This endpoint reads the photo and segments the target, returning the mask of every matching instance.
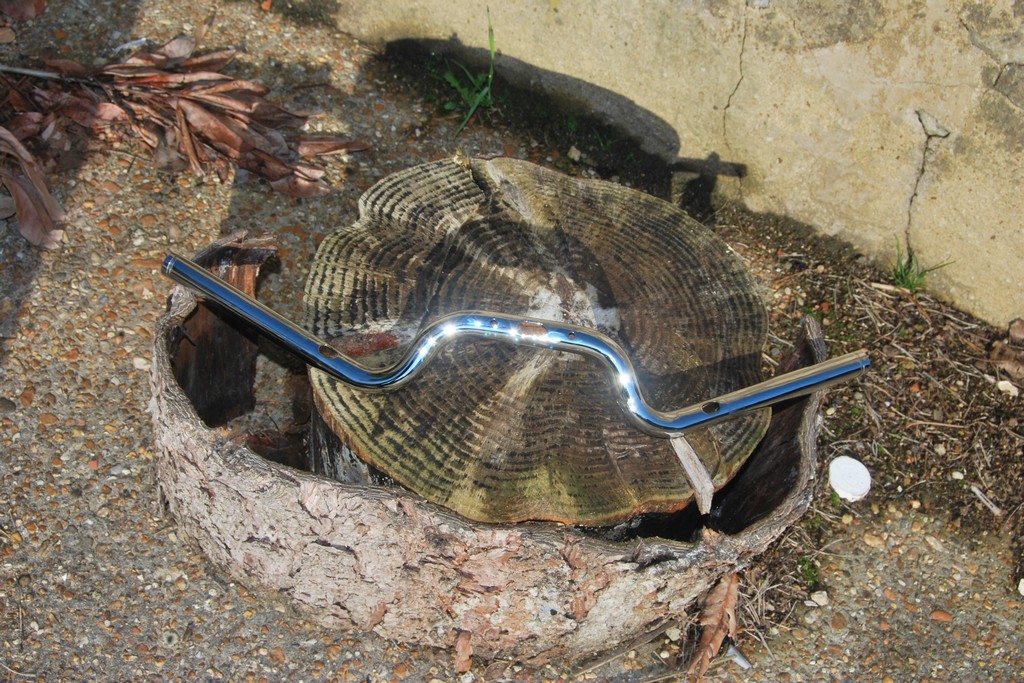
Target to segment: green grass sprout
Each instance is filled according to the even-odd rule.
[[[946,262],[930,267],[923,267],[917,259],[908,242],[905,254],[898,239],[895,247],[897,251],[896,261],[891,270],[891,275],[896,284],[911,293],[915,293],[923,287],[928,274],[947,266],[951,262]]]
[[[461,103],[447,103],[446,109],[453,110],[462,106],[466,108],[466,114],[456,130],[456,135],[460,134],[481,106],[487,108],[494,106],[492,91],[496,48],[493,27],[488,9],[487,13],[490,60],[488,71],[479,73],[475,75],[466,67],[458,62],[445,60],[448,68],[443,75],[444,80],[458,93],[461,99]],[[464,75],[468,83],[464,82],[452,67],[452,63],[456,65]]]

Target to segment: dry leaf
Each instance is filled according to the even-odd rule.
[[[356,151],[363,151],[369,149],[369,144],[355,141],[346,141],[328,137],[306,137],[298,140],[296,150],[299,157],[304,158]]]
[[[63,236],[63,231],[57,229],[51,216],[47,211],[39,195],[28,181],[22,177],[16,177],[5,171],[0,171],[0,180],[10,193],[15,207],[20,233],[32,244],[45,248],[53,248],[58,246]]]
[[[1020,387],[1024,387],[1024,319],[1018,318],[1010,322],[1008,329],[1008,337],[1004,340],[999,340],[994,342],[990,351],[989,359],[991,364],[1007,373],[1012,381]]]
[[[471,633],[467,631],[460,631],[456,637],[454,665],[456,673],[463,674],[470,670],[472,663],[472,654]]]
[[[16,175],[13,169],[0,164],[0,179],[10,194],[10,201],[14,206],[20,233],[33,244],[45,248],[54,248],[59,244],[64,233],[56,228],[56,222],[64,218],[64,211],[50,194],[38,163],[11,131],[0,125],[0,154],[15,161],[20,174]]]
[[[5,219],[9,218],[15,214],[16,206],[12,196],[0,195],[0,219]]]
[[[6,15],[15,20],[24,20],[31,19],[41,14],[45,9],[47,5],[47,0],[0,0],[0,13]]]
[[[36,112],[26,112],[17,115],[7,121],[4,126],[14,137],[20,141],[33,136],[40,134],[44,127],[46,118],[43,114]]]
[[[46,141],[46,125],[52,133],[53,117],[72,120],[90,130],[104,130],[114,134],[127,134],[151,149],[158,168],[174,171],[188,168],[198,175],[213,172],[226,179],[231,164],[266,179],[274,190],[296,197],[316,197],[330,191],[322,177],[325,170],[302,160],[317,156],[365,150],[369,145],[336,137],[311,137],[298,134],[309,118],[289,111],[266,99],[269,90],[260,83],[219,73],[238,53],[232,47],[198,55],[194,53],[213,20],[212,16],[196,30],[195,37],[179,36],[151,51],[142,50],[124,61],[90,71],[74,60],[58,59],[45,62],[53,72],[19,73],[23,81],[5,93],[10,110],[16,115],[9,119],[18,139],[36,136]],[[38,201],[49,202],[49,193],[39,193]],[[28,176],[33,187],[40,188],[36,178]]]
[[[717,655],[725,637],[736,638],[737,631],[736,608],[738,596],[738,574],[733,573],[721,579],[705,597],[699,619],[703,629],[700,641],[686,674],[697,681],[701,681],[711,662]]]

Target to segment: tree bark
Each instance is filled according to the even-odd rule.
[[[373,631],[392,640],[473,651],[476,655],[542,664],[551,661],[572,662],[609,649],[681,617],[721,575],[744,568],[808,508],[815,476],[820,394],[794,400],[775,409],[766,436],[728,487],[716,494],[711,515],[691,525],[696,541],[669,540],[640,525],[627,539],[614,542],[579,528],[552,523],[490,524],[472,522],[400,488],[341,482],[264,460],[247,446],[245,435],[206,426],[176,378],[173,360],[184,338],[181,331],[198,304],[190,292],[177,286],[156,328],[151,375],[157,480],[160,492],[184,537],[201,549],[216,567],[247,586],[284,595],[309,618],[326,626]],[[779,371],[823,359],[823,345],[817,324],[809,320],[793,356]]]

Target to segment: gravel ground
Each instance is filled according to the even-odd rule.
[[[296,304],[280,290],[297,286],[320,238],[354,218],[357,196],[379,179],[406,166],[451,155],[460,148],[473,155],[511,155],[587,176],[601,172],[559,141],[485,115],[456,138],[457,114],[441,115],[430,91],[317,15],[317,3],[266,13],[254,3],[218,2],[218,19],[205,42],[211,48],[244,41],[248,54],[230,69],[265,82],[287,105],[324,111],[316,125],[373,143],[373,150],[332,162],[327,174],[334,191],[319,201],[299,201],[275,195],[261,182],[162,175],[124,143],[109,143],[51,172],[52,186],[68,211],[64,247],[44,254],[28,246],[8,224],[0,236],[0,599],[0,680],[411,680],[458,680],[450,653],[383,641],[372,634],[327,631],[294,614],[276,597],[249,590],[213,573],[201,556],[180,543],[155,498],[147,373],[153,326],[170,287],[157,271],[168,250],[193,253],[223,234],[242,229],[275,234],[282,247],[282,266],[263,294],[284,309]],[[1011,439],[1005,458],[1011,490],[999,499],[1003,516],[989,518],[985,507],[903,482],[908,468],[878,472],[878,490],[858,504],[833,506],[823,488],[805,527],[795,529],[743,576],[742,633],[736,646],[754,666],[747,670],[724,658],[708,674],[713,681],[1020,680],[1024,615],[1011,536],[1020,518],[1020,442]],[[0,48],[0,62],[27,66],[45,50],[91,63],[112,58],[113,47],[140,37],[160,43],[205,18],[211,3],[183,2],[166,5],[147,2],[137,6],[123,3],[54,3],[40,19],[16,25],[17,40]],[[672,632],[585,673],[480,662],[460,680],[674,680],[681,644]],[[771,293],[772,308],[802,308],[779,265],[789,246],[774,243],[777,233],[748,217],[722,227]],[[862,277],[866,266],[841,259],[822,267],[833,281]],[[852,405],[836,398],[825,429]],[[999,403],[1000,415],[1020,415],[1020,403]],[[794,569],[799,556],[816,573],[810,577]],[[846,337],[837,344],[855,347],[867,340]]]

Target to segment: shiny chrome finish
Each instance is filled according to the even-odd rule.
[[[644,398],[631,363],[622,348],[612,339],[597,331],[564,323],[479,311],[459,312],[442,317],[419,333],[402,359],[390,368],[373,370],[342,354],[322,340],[183,257],[172,255],[164,260],[162,273],[198,292],[246,321],[312,365],[348,384],[366,390],[386,390],[398,388],[411,379],[447,344],[469,337],[501,340],[512,344],[534,346],[590,356],[599,359],[608,367],[616,387],[618,400],[626,415],[636,427],[649,434],[665,438],[675,437],[686,431],[823,389],[861,374],[870,364],[867,353],[861,350],[772,378],[763,382],[674,411],[663,412],[653,409]]]

